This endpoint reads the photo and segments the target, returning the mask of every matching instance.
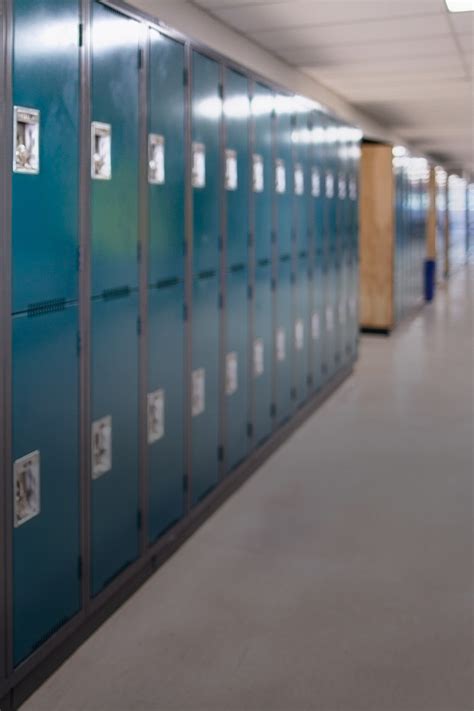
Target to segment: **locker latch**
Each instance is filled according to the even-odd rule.
[[[40,511],[40,451],[34,451],[19,459],[14,462],[14,527],[17,528],[38,515]]]
[[[111,125],[106,123],[92,122],[91,129],[91,175],[93,179],[106,180],[110,180],[112,172],[111,155]]]
[[[165,403],[164,392],[161,388],[147,395],[148,415],[148,443],[151,444],[161,439],[164,435],[164,413]]]
[[[229,191],[233,191],[237,190],[238,186],[238,173],[237,152],[232,149],[226,149],[225,154],[225,189]]]
[[[161,135],[155,134],[149,134],[148,143],[148,182],[151,184],[160,185],[165,183],[165,138]]]
[[[97,479],[112,469],[112,416],[107,416],[93,422],[92,427],[92,478]]]
[[[40,120],[40,112],[36,109],[14,106],[14,139],[15,143],[13,161],[13,171],[18,173],[35,174],[39,174],[39,142]]]

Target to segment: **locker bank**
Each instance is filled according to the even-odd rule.
[[[362,131],[315,101],[298,95],[117,0],[0,0],[0,273],[0,710],[14,709],[197,529],[351,373],[359,355],[359,165]],[[401,162],[391,167],[395,196],[394,319],[402,319],[422,297],[427,200],[426,183]]]

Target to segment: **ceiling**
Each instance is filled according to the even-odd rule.
[[[474,13],[448,13],[444,0],[253,0],[194,0],[193,4],[202,8],[245,36],[326,86],[403,138],[410,145],[441,162],[448,168],[474,173],[473,128],[473,77]]]

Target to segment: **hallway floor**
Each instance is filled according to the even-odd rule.
[[[355,374],[99,631],[22,707],[24,711],[472,711],[472,602],[473,344],[472,314],[474,269],[462,269],[436,299],[389,337],[363,337]]]

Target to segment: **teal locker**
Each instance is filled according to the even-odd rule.
[[[310,221],[312,232],[312,243],[313,274],[312,285],[313,293],[310,334],[311,338],[311,353],[313,384],[316,390],[322,386],[325,376],[323,370],[324,350],[325,286],[325,262],[326,258],[325,241],[325,153],[323,116],[315,111],[312,117],[312,142],[310,176],[310,188],[311,192]]]
[[[171,279],[148,292],[148,377],[147,410],[148,474],[149,504],[149,539],[153,542],[184,515],[184,334],[183,328],[184,282]]]
[[[272,432],[272,404],[273,392],[272,388],[274,343],[272,318],[273,306],[272,275],[270,259],[260,259],[256,266],[255,273],[254,298],[254,340],[252,346],[252,368],[254,411],[254,440],[257,445],[264,441]]]
[[[292,249],[293,225],[293,202],[294,186],[292,141],[293,123],[291,98],[280,95],[276,97],[276,111],[275,134],[274,196],[276,209],[276,232],[278,251],[279,256],[291,255]]]
[[[91,33],[92,51],[91,104],[92,128],[91,187],[91,291],[93,296],[100,296],[117,289],[136,288],[138,284],[138,213],[139,127],[138,106],[139,84],[139,38],[140,24],[95,1],[92,7],[92,28]]]
[[[78,612],[81,605],[81,585],[79,568],[80,548],[80,499],[78,442],[79,378],[77,345],[78,319],[78,306],[70,306],[54,312],[35,311],[13,318],[13,344],[12,405],[14,516],[13,545],[13,664],[18,664],[31,654]]]
[[[25,311],[30,305],[76,301],[78,293],[77,264],[78,234],[78,200],[79,60],[77,35],[79,20],[79,2],[71,0],[16,0],[14,4],[13,92],[14,114],[16,141],[30,149],[30,154],[16,159],[12,181],[12,308],[14,313]],[[51,31],[51,27],[60,27],[61,41]]]
[[[92,388],[91,403],[92,420],[91,425],[91,572],[92,594],[96,595],[123,570],[137,558],[139,550],[138,539],[141,522],[138,497],[138,332],[137,326],[138,300],[137,293],[131,293],[120,298],[102,299],[91,302],[91,384]]]
[[[193,279],[192,352],[191,399],[190,403],[192,422],[191,468],[192,476],[191,483],[192,503],[196,504],[215,487],[218,481],[219,437],[219,290],[217,274],[211,271]]]
[[[326,143],[325,198],[326,221],[325,228],[325,260],[326,264],[325,283],[325,354],[324,363],[326,375],[330,377],[336,369],[336,352],[337,342],[336,338],[337,298],[337,210],[338,206],[337,163],[337,130],[334,120],[328,120],[326,130],[327,145]]]
[[[184,45],[150,29],[149,96],[148,129],[148,159],[152,164],[148,172],[149,192],[149,221],[150,225],[149,248],[149,284],[156,286],[158,282],[172,278],[182,279],[184,274],[185,216],[185,124]]]
[[[274,175],[273,162],[272,113],[274,105],[274,97],[273,92],[262,84],[256,83],[252,99],[252,107],[254,142],[254,152],[252,158],[252,182],[254,221],[255,258],[257,262],[271,259],[272,247],[272,200]]]
[[[276,422],[279,426],[290,417],[293,409],[293,396],[294,392],[293,379],[293,370],[294,366],[292,342],[293,338],[293,283],[292,266],[290,257],[282,257],[278,263],[278,272],[276,288],[276,327],[274,335],[274,360],[276,391],[275,395],[276,417]]]
[[[309,393],[310,376],[311,372],[309,359],[310,351],[309,345],[311,321],[311,297],[308,260],[306,256],[297,258],[297,264],[294,291],[293,329],[292,336],[295,397],[298,407],[306,400]]]

